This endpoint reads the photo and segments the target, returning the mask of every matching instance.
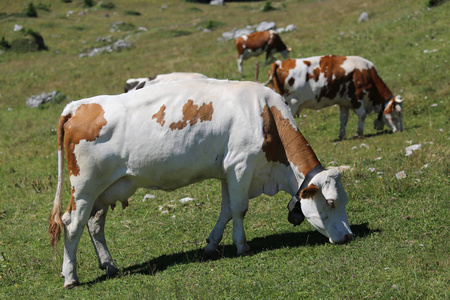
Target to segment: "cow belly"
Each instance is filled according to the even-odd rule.
[[[251,57],[259,56],[265,52],[263,48],[259,48],[257,49],[253,49],[255,50],[249,49],[245,49],[242,56],[243,56],[244,59],[247,59]]]

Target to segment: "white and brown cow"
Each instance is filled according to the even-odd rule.
[[[140,187],[154,189],[171,190],[209,178],[219,179],[222,184],[222,203],[219,218],[208,238],[205,250],[207,254],[215,254],[227,223],[233,220],[233,240],[239,256],[249,251],[243,224],[249,200],[261,194],[273,195],[282,189],[294,196],[290,208],[289,221],[299,225],[305,216],[316,229],[329,238],[331,243],[339,243],[351,240],[352,236],[345,209],[347,198],[339,171],[324,169],[306,140],[297,128],[296,123],[280,95],[257,83],[208,79],[192,81],[183,81],[154,85],[134,92],[111,96],[99,96],[69,103],[62,112],[58,127],[58,184],[52,211],[49,220],[49,231],[51,242],[55,247],[64,228],[64,259],[62,270],[66,289],[79,284],[76,272],[76,258],[77,246],[86,224],[97,254],[100,268],[106,270],[109,276],[118,272],[107,247],[104,234],[105,220],[109,206],[114,207],[117,201],[121,202],[124,209],[128,204],[127,200]],[[68,207],[62,216],[63,163],[66,156],[71,186],[71,197]]]
[[[345,138],[345,127],[347,123],[350,109],[356,113],[359,119],[357,132],[359,136],[363,136],[363,128],[366,115],[373,110],[378,113],[378,118],[375,122],[375,129],[383,130],[383,120],[394,132],[403,130],[401,104],[404,100],[399,96],[395,97],[380,77],[373,63],[363,58],[356,56],[344,56],[328,55],[297,59],[290,59],[273,63],[269,72],[269,79],[266,83],[274,90],[284,97],[285,101],[289,106],[294,116],[299,114],[303,108],[318,109],[337,104],[340,108],[340,138]]]
[[[126,93],[133,90],[138,90],[147,86],[154,84],[183,80],[196,79],[204,79],[208,78],[207,76],[199,73],[181,72],[172,72],[174,73],[163,74],[159,74],[155,76],[151,76],[142,78],[132,78],[127,80],[125,85],[124,92]]]
[[[265,65],[268,65],[269,61],[273,61],[276,59],[272,56],[278,52],[284,57],[282,58],[287,58],[288,54],[293,50],[286,46],[279,35],[275,31],[271,30],[266,30],[268,31],[263,31],[251,33],[251,34],[242,36],[235,39],[235,45],[238,52],[238,57],[237,61],[238,67],[239,72],[242,72],[242,68],[243,60],[266,53]]]

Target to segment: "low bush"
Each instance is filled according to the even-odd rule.
[[[132,10],[125,10],[124,13],[125,15],[140,16],[141,14],[142,13]]]
[[[38,17],[38,15],[33,3],[31,1],[28,5],[27,9],[25,11],[25,15],[28,17]]]
[[[0,41],[0,49],[5,50],[10,49],[11,47],[11,46],[6,40],[2,35],[2,37]]]
[[[115,4],[113,2],[109,1],[103,1],[100,3],[100,7],[104,9],[113,9],[115,8]]]

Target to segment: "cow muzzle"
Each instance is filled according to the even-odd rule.
[[[301,199],[296,195],[294,195],[289,203],[287,207],[289,210],[288,217],[288,221],[295,226],[299,225],[304,221],[305,217],[301,209],[301,202],[300,204]]]

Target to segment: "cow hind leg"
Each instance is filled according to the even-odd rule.
[[[221,209],[220,214],[218,220],[215,225],[208,238],[207,239],[207,245],[205,248],[205,254],[210,257],[212,257],[218,254],[217,248],[219,243],[222,239],[224,230],[226,225],[231,219],[230,201],[228,189],[228,185],[226,181],[222,181],[222,196]]]
[[[115,207],[115,203],[118,201],[122,203],[122,207],[125,208],[128,204],[128,198],[134,194],[137,188],[130,177],[122,177],[107,188],[98,198],[91,212],[87,225],[89,233],[97,255],[100,269],[105,270],[108,276],[114,276],[120,271],[114,263],[107,246],[104,233],[106,216],[108,209],[108,205]]]
[[[108,207],[107,205],[102,205],[97,202],[94,206],[87,224],[88,230],[97,255],[100,269],[105,270],[108,276],[113,276],[117,274],[119,270],[114,263],[107,246],[104,233],[106,216],[107,215]]]
[[[78,246],[84,227],[87,223],[89,218],[90,212],[92,210],[93,200],[89,200],[85,197],[78,197],[74,200],[76,205],[74,210],[71,211],[70,216],[70,223],[65,224],[64,237],[64,256],[61,276],[65,279],[64,287],[69,289],[78,285],[79,283],[76,270],[76,254]]]

